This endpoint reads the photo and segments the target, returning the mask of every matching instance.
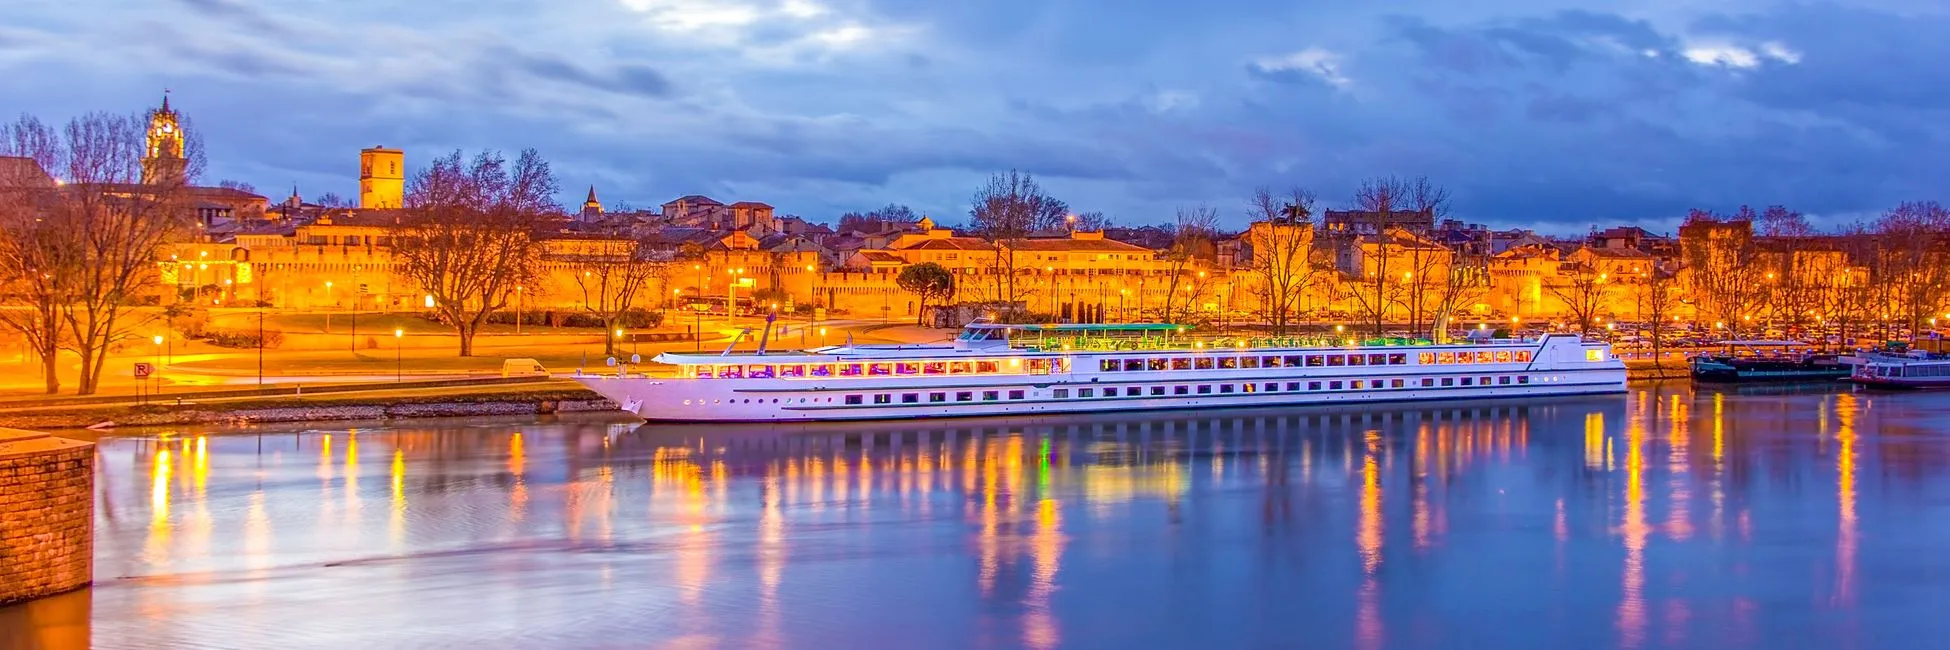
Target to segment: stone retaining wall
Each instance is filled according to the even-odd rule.
[[[85,587],[91,582],[95,452],[93,444],[22,430],[0,429],[0,605],[43,597]]]

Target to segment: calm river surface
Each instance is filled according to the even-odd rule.
[[[370,428],[185,429],[101,440],[96,588],[0,613],[0,647],[386,648],[391,647],[908,648],[1943,647],[1950,623],[1950,394],[1849,393],[1833,389],[1714,391],[1679,385],[1642,387],[1617,398],[1324,410],[1277,410],[799,427],[621,425],[605,419],[440,421]]]

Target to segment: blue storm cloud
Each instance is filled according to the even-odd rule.
[[[350,195],[359,147],[400,146],[421,162],[451,148],[541,149],[572,191],[593,183],[606,200],[648,206],[690,192],[768,203],[818,220],[895,201],[955,221],[986,174],[1013,167],[1033,172],[1071,205],[1136,223],[1166,220],[1177,206],[1204,202],[1243,224],[1245,196],[1257,185],[1309,187],[1328,205],[1343,205],[1364,176],[1425,174],[1452,190],[1456,218],[1567,233],[1619,221],[1666,228],[1689,208],[1782,203],[1833,221],[1873,214],[1901,200],[1944,197],[1950,166],[1950,1],[1835,3],[1507,0],[1461,3],[1071,1],[713,0],[9,0],[0,9],[0,108],[56,119],[90,109],[134,110],[154,103],[164,87],[205,132],[213,177]]]

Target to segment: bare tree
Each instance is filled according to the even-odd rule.
[[[1722,326],[1736,332],[1743,321],[1750,317],[1748,310],[1760,293],[1757,280],[1762,277],[1754,264],[1755,250],[1751,227],[1756,215],[1744,206],[1733,219],[1721,219],[1708,211],[1692,210],[1680,228],[1682,252],[1692,294],[1700,301],[1700,308]]]
[[[1834,275],[1832,291],[1827,292],[1823,305],[1827,320],[1838,325],[1838,335],[1844,345],[1849,345],[1855,325],[1863,324],[1880,309],[1886,309],[1873,281],[1882,262],[1881,238],[1865,224],[1857,223],[1843,229],[1837,239],[1844,256],[1845,271]]]
[[[1017,262],[1017,252],[1022,242],[1035,232],[1059,228],[1068,212],[1067,204],[1047,194],[1029,173],[1013,170],[996,174],[971,198],[970,225],[973,232],[995,248],[989,271],[994,285],[994,299],[1002,304],[1002,309],[1012,312],[1022,308],[1023,295],[1016,281],[1020,271]]]
[[[1946,286],[1950,284],[1950,211],[1934,201],[1903,202],[1888,212],[1876,223],[1883,240],[1881,248],[1889,262],[1885,280],[1895,292],[1894,311],[1901,316],[1913,341],[1917,332],[1936,314],[1943,303]]]
[[[1587,265],[1581,264],[1566,264],[1562,272],[1569,277],[1546,285],[1546,290],[1563,303],[1566,309],[1576,318],[1581,334],[1588,334],[1604,306],[1614,284],[1608,276]]]
[[[24,115],[12,124],[0,125],[0,155],[14,159],[0,161],[0,326],[19,333],[40,364],[46,393],[55,394],[60,390],[59,357],[62,337],[62,308],[68,301],[68,273],[75,261],[71,241],[58,223],[44,218],[56,198],[54,180],[45,170],[57,162],[60,140],[54,130],[35,118]]]
[[[1299,318],[1305,294],[1319,267],[1314,263],[1314,229],[1311,221],[1317,200],[1311,192],[1298,188],[1291,189],[1285,196],[1276,196],[1267,187],[1259,187],[1251,198],[1248,214],[1253,220],[1245,236],[1250,255],[1247,265],[1256,282],[1254,289],[1258,295],[1261,315],[1270,325],[1275,335],[1285,334],[1290,323]]]
[[[840,232],[857,231],[871,234],[883,231],[890,226],[915,222],[918,218],[911,208],[904,204],[890,204],[866,213],[848,212],[839,218],[836,229]]]
[[[1399,251],[1396,255],[1402,263],[1400,267],[1405,269],[1402,273],[1400,299],[1410,332],[1417,334],[1429,334],[1432,339],[1438,338],[1434,330],[1433,318],[1442,298],[1441,291],[1448,283],[1449,262],[1454,253],[1445,247],[1422,241],[1412,241],[1397,245],[1394,240],[1413,235],[1396,228],[1390,234],[1389,243]],[[1424,323],[1430,324],[1430,329],[1424,329]]]
[[[1637,285],[1642,314],[1649,323],[1655,368],[1663,368],[1663,345],[1672,312],[1677,306],[1677,273],[1654,261],[1649,266],[1641,282]]]
[[[552,198],[560,188],[547,163],[532,149],[523,151],[511,168],[498,153],[483,151],[465,164],[459,151],[443,156],[412,178],[393,252],[400,274],[419,284],[433,300],[435,312],[460,334],[460,356],[472,356],[474,336],[491,314],[506,307],[516,287],[536,276],[541,247],[531,231],[537,219],[561,213]]]
[[[1401,224],[1405,213],[1414,217],[1418,223],[1432,220],[1447,212],[1449,198],[1446,190],[1423,177],[1412,179],[1388,176],[1368,179],[1358,188],[1355,197],[1358,224],[1372,240],[1373,252],[1369,253],[1357,233],[1351,243],[1362,256],[1371,258],[1361,264],[1350,293],[1363,315],[1371,319],[1375,337],[1384,334],[1385,321],[1392,305],[1405,304],[1403,293],[1413,287],[1405,287],[1399,266],[1412,260],[1398,260],[1390,230]],[[1406,283],[1415,283],[1415,273],[1409,268]]]
[[[1164,322],[1184,322],[1189,319],[1195,305],[1208,287],[1211,279],[1207,273],[1197,269],[1197,261],[1211,252],[1217,231],[1218,212],[1210,207],[1202,206],[1179,208],[1172,226],[1172,244],[1161,255],[1168,275],[1163,316]]]
[[[1842,254],[1821,241],[1803,215],[1778,204],[1767,208],[1759,214],[1756,224],[1760,237],[1755,246],[1758,256],[1764,258],[1764,282],[1757,302],[1766,306],[1770,318],[1780,322],[1786,329],[1796,329],[1816,310],[1821,298],[1819,293],[1837,271],[1835,261]]]
[[[81,359],[78,393],[85,395],[97,392],[110,348],[126,336],[124,317],[136,298],[157,280],[156,256],[162,245],[188,229],[194,220],[185,192],[191,174],[163,176],[141,184],[144,147],[144,122],[135,117],[93,113],[71,120],[64,129],[55,173],[67,182],[56,195],[46,218],[61,223],[73,256],[63,272],[68,275],[67,301],[62,314],[68,345]]]
[[[572,252],[565,260],[580,294],[583,309],[601,321],[604,330],[605,356],[614,356],[617,352],[619,326],[653,281],[660,278],[665,264],[652,257],[648,248],[635,241],[619,239],[612,247],[601,250],[591,250]]]
[[[1489,271],[1490,247],[1487,242],[1480,242],[1450,251],[1444,267],[1430,271],[1434,297],[1431,324],[1431,338],[1439,342],[1447,340],[1451,322],[1457,313],[1473,303],[1488,292],[1491,280]]]
[[[1090,211],[1071,215],[1066,218],[1069,226],[1072,230],[1089,232],[1105,230],[1113,225],[1110,219],[1102,211]]]

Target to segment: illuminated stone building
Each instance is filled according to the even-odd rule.
[[[401,150],[375,146],[361,151],[359,184],[360,188],[359,207],[367,210],[396,209],[403,207],[404,188],[404,154]]]

